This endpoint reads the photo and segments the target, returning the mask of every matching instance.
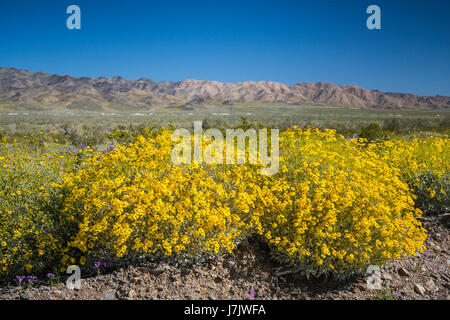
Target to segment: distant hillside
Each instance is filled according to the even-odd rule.
[[[330,83],[300,83],[290,86],[275,82],[265,81],[251,81],[232,83],[225,83],[214,81],[186,80],[177,82],[157,82],[144,78],[135,81],[123,79],[122,77],[76,78],[69,76],[54,75],[40,72],[36,73],[12,68],[0,68],[0,107],[9,109],[20,108],[27,108],[31,110],[45,109],[49,107],[65,107],[70,109],[89,110],[104,110],[127,107],[134,108],[150,108],[154,106],[193,106],[213,104],[230,104],[235,102],[250,103],[273,103],[345,106],[368,108],[395,109],[417,108],[426,109],[445,109],[450,108],[450,97],[444,96],[422,96],[411,94],[382,92],[375,90],[368,90],[352,85],[337,86]]]

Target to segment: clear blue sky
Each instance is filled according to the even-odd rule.
[[[324,81],[339,84],[356,84],[364,88],[432,95],[450,95],[450,1],[444,0],[412,1],[402,0],[342,0],[291,1],[281,0],[236,0],[134,1],[55,0],[49,1],[0,0],[0,66],[22,68],[34,71],[92,77],[120,75],[127,79],[150,78],[157,81],[166,80],[176,81],[186,79],[215,80],[229,82],[252,80],[268,80],[291,84],[307,81]],[[66,27],[66,7],[75,3],[81,7],[82,30],[69,31]],[[382,30],[368,30],[366,26],[366,9],[372,3],[381,7]]]

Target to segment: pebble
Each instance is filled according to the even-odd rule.
[[[367,284],[368,283],[360,283],[358,286],[358,287],[360,291],[364,291],[368,289]]]
[[[382,277],[385,281],[386,280],[392,281],[393,279],[393,277],[388,273],[382,273]]]
[[[30,300],[30,297],[28,293],[26,292],[21,292],[19,295],[20,299],[23,300]]]
[[[191,271],[189,268],[182,268],[181,271],[181,275],[184,276],[189,275]]]
[[[425,283],[425,287],[428,288],[426,289],[432,293],[434,293],[438,291],[439,289],[436,285],[432,279],[430,279]]]
[[[414,291],[419,294],[423,296],[425,295],[425,291],[426,292],[424,287],[419,284],[415,284],[414,287]]]
[[[136,293],[134,289],[131,289],[128,291],[128,295],[127,293],[128,298],[134,298],[136,295]]]
[[[435,251],[440,251],[441,247],[440,249],[440,245],[433,242],[431,243],[430,243],[429,247]]]
[[[398,270],[398,274],[402,276],[409,277],[410,275],[408,271],[403,267],[400,267]]]
[[[110,292],[112,293],[108,293],[101,299],[104,300],[113,300],[115,297],[115,292]]]
[[[168,268],[169,267],[162,266],[160,267],[158,267],[149,271],[149,273],[150,273],[154,275],[159,275],[166,271]]]

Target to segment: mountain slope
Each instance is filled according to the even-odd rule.
[[[421,96],[412,94],[396,93],[386,93],[375,90],[368,90],[352,85],[339,86],[324,82],[314,83],[300,83],[290,86],[275,82],[265,81],[251,81],[232,83],[225,83],[214,81],[186,80],[177,82],[162,81],[158,82],[145,78],[137,80],[127,80],[121,77],[106,78],[104,77],[94,78],[53,75],[40,72],[35,73],[11,68],[0,68],[0,106],[12,107],[16,106],[33,107],[65,107],[75,109],[113,109],[118,106],[128,106],[134,108],[146,108],[154,106],[223,104],[229,104],[234,102],[251,103],[275,103],[348,106],[366,108],[389,108],[393,109],[414,108],[422,108],[445,109],[450,108],[450,97],[442,96]]]

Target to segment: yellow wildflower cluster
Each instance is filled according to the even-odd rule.
[[[364,271],[369,264],[382,265],[388,260],[423,250],[423,242],[426,237],[425,231],[416,218],[420,216],[420,210],[414,209],[414,203],[407,184],[401,181],[398,169],[387,164],[373,150],[363,147],[364,140],[348,140],[331,130],[320,131],[316,129],[301,130],[294,128],[283,133],[281,140],[284,171],[266,186],[266,194],[261,198],[257,207],[261,214],[260,223],[257,227],[258,232],[266,238],[275,251],[275,257],[288,261],[309,275],[319,275],[325,273],[332,273],[346,276],[356,272]]]
[[[401,178],[409,184],[417,198],[416,205],[423,210],[432,213],[444,213],[450,211],[450,140],[447,134],[438,136],[410,137],[395,137],[395,139],[372,143],[369,147],[379,154],[381,159],[391,166],[399,169]]]
[[[105,154],[97,153],[90,157],[82,168],[75,173],[65,175],[63,186],[70,192],[65,200],[64,209],[71,219],[77,220],[79,224],[79,231],[69,245],[88,255],[111,253],[119,257],[146,253],[169,256],[175,254],[191,258],[231,251],[243,236],[243,224],[232,203],[239,198],[238,190],[232,190],[233,179],[228,184],[222,179],[227,173],[214,172],[199,165],[174,166],[169,158],[172,145],[171,132],[164,130],[154,138],[137,137],[135,141],[125,146],[120,146]]]
[[[405,169],[418,167],[448,175],[448,140],[439,138],[421,159],[422,150],[429,141],[401,139],[370,144],[361,139],[347,139],[332,130],[300,129],[294,127],[280,133],[280,155],[278,172],[274,176],[260,175],[261,165],[192,164],[176,165],[170,160],[174,143],[171,130],[150,131],[134,138],[132,142],[101,152],[91,148],[68,154],[40,151],[36,154],[23,150],[19,142],[6,141],[2,142],[0,178],[22,175],[22,182],[16,185],[9,182],[0,192],[1,223],[0,227],[1,271],[6,274],[28,264],[30,270],[41,270],[60,260],[62,267],[75,263],[85,264],[88,259],[133,257],[147,255],[194,259],[210,257],[231,251],[243,239],[256,233],[269,244],[275,257],[288,262],[310,275],[328,273],[343,276],[362,271],[370,264],[382,265],[386,261],[423,250],[426,233],[417,219],[422,212],[414,207],[414,196],[406,181]]]
[[[57,147],[53,145],[55,151],[48,150],[50,143],[41,136],[30,136],[19,139],[5,136],[0,140],[0,273],[7,273],[14,270],[20,273],[31,272],[50,262],[56,264],[65,244],[60,241],[54,217],[55,212],[50,209],[58,197],[59,183],[62,175],[72,167],[73,157],[67,152],[56,151]]]

